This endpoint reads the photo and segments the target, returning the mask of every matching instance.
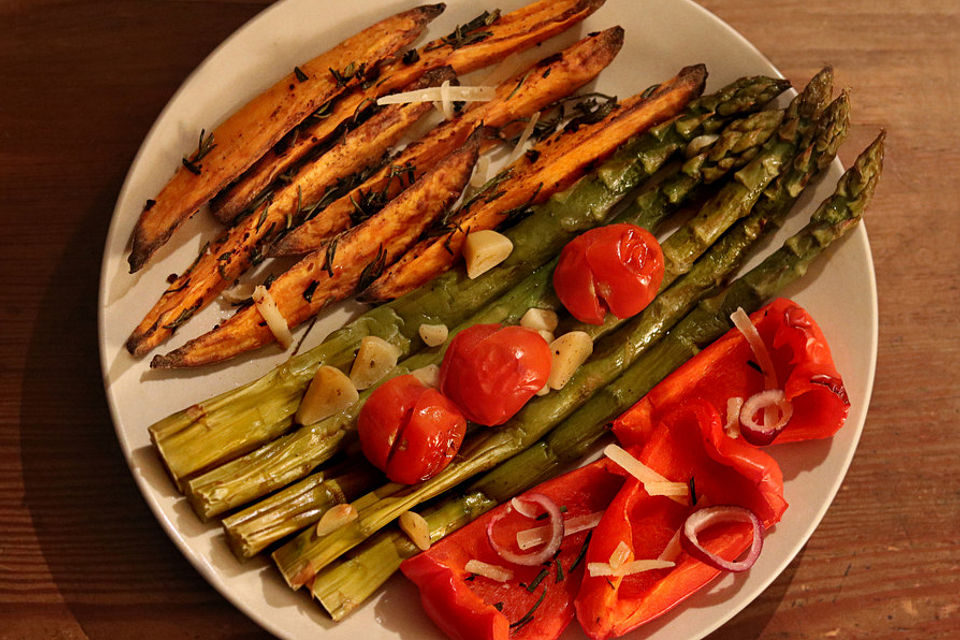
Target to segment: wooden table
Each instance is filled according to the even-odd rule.
[[[97,280],[101,250],[115,197],[139,143],[174,90],[213,47],[267,4],[258,0],[189,2],[11,0],[0,5],[0,269],[3,275],[0,356],[0,638],[257,638],[266,635],[204,582],[161,531],[135,487],[114,436],[101,384],[96,345]],[[873,400],[860,448],[838,497],[805,549],[755,603],[727,624],[714,638],[960,638],[960,391],[960,261],[960,140],[955,119],[960,106],[960,7],[955,0],[860,2],[853,0],[705,0],[703,4],[742,32],[789,77],[805,79],[824,63],[833,63],[842,84],[853,87],[857,115],[850,142],[840,154],[846,165],[881,126],[889,130],[887,169],[867,218],[880,291],[880,352]]]

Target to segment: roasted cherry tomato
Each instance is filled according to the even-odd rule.
[[[574,317],[583,322],[598,325],[602,324],[607,310],[619,318],[626,318],[638,313],[647,306],[657,293],[663,278],[664,262],[660,245],[651,233],[640,227],[629,224],[616,224],[590,230],[582,234],[564,247],[553,275],[554,288],[561,302]]]
[[[435,389],[426,386],[412,375],[403,375],[385,382],[372,393],[361,410],[358,420],[358,432],[363,452],[370,462],[383,471],[394,482],[409,484],[428,479],[446,467],[460,448],[466,429],[466,420],[456,405]]]
[[[471,327],[457,334],[448,347],[440,371],[440,387],[443,393],[457,404],[469,420],[487,426],[501,425],[520,410],[524,404],[546,384],[551,365],[551,352],[548,344],[536,331],[518,326],[503,327],[498,324],[484,324]]]

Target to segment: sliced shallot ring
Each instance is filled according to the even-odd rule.
[[[493,533],[495,525],[506,515],[506,511],[502,512],[490,520],[486,528],[487,538],[494,551],[503,559],[514,564],[525,566],[534,566],[550,560],[560,547],[564,536],[564,525],[561,512],[557,504],[547,496],[539,493],[533,493],[514,499],[539,504],[544,508],[548,515],[548,524],[551,528],[550,537],[546,544],[540,551],[528,554],[521,554],[515,553],[496,542]]]
[[[787,425],[793,414],[793,407],[791,402],[786,398],[783,389],[771,389],[756,393],[745,401],[740,412],[741,433],[746,441],[757,446],[769,445]],[[754,415],[762,409],[765,417],[763,423],[759,425],[754,419]],[[776,422],[768,423],[767,417],[771,408],[776,410]]]
[[[521,497],[514,497],[511,501],[511,506],[521,515],[530,519],[534,519],[538,516],[534,506],[536,503],[531,503],[525,502]]]
[[[683,526],[683,534],[681,541],[684,548],[691,556],[717,569],[738,572],[746,571],[755,563],[762,549],[764,530],[759,518],[750,510],[744,507],[732,505],[722,505],[701,508],[691,513],[687,518]],[[699,534],[712,525],[732,522],[742,522],[752,525],[753,531],[751,546],[744,558],[738,561],[727,560],[707,550],[699,541]]]

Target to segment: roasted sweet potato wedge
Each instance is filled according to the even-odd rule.
[[[587,83],[612,61],[622,46],[623,30],[617,26],[602,32],[588,36],[559,53],[548,57],[500,84],[493,99],[484,103],[475,103],[458,118],[445,122],[419,141],[410,145],[379,172],[284,237],[271,248],[270,255],[298,255],[314,250],[328,238],[351,225],[352,220],[369,215],[403,188],[395,178],[399,166],[419,175],[462,143],[474,128],[481,123],[488,127],[498,128],[518,119],[526,117]]]
[[[230,286],[260,257],[263,247],[287,229],[297,224],[342,180],[354,173],[376,164],[413,124],[433,108],[428,102],[386,106],[360,126],[350,131],[324,154],[313,162],[304,166],[289,182],[204,249],[193,265],[175,280],[128,338],[126,346],[132,355],[142,355],[168,338],[186,321]],[[435,85],[454,77],[450,68],[439,68],[426,73],[417,84],[421,87]]]
[[[367,281],[373,278],[411,246],[425,229],[441,216],[459,197],[470,176],[478,155],[480,135],[478,129],[467,141],[394,199],[377,214],[329,241],[317,251],[305,257],[271,284],[270,294],[290,327],[296,326],[313,316],[327,304],[350,297]],[[194,366],[222,361],[273,342],[274,336],[256,307],[248,305],[215,329],[168,354],[155,357],[150,366],[164,368]]]
[[[132,251],[128,259],[131,273],[139,270],[159,247],[167,241],[177,227],[225,186],[238,177],[285,134],[324,103],[347,89],[348,84],[366,79],[363,71],[373,69],[383,60],[397,53],[416,39],[430,21],[443,11],[443,4],[418,7],[387,18],[351,37],[327,52],[301,65],[269,89],[252,100],[216,127],[208,137],[202,137],[197,151],[181,166],[155,199],[148,201],[134,229]]]
[[[431,69],[451,66],[459,76],[501,61],[511,55],[530,48],[582,21],[603,4],[603,0],[540,0],[502,16],[486,13],[459,29],[459,42],[455,33],[434,41],[382,65],[376,84],[363,88],[358,87],[321,108],[317,118],[305,120],[295,133],[269,150],[235,182],[219,193],[210,203],[212,214],[224,223],[229,223],[260,197],[276,178],[294,167],[317,147],[325,142],[365,104],[385,94],[406,86]]]
[[[557,134],[545,140],[504,170],[487,194],[480,193],[447,222],[448,232],[421,241],[382,274],[361,296],[364,301],[375,302],[393,299],[410,291],[451,267],[460,256],[468,232],[494,228],[518,211],[543,202],[554,193],[563,190],[583,175],[592,163],[603,160],[626,140],[675,115],[691,100],[699,96],[703,89],[707,73],[703,64],[682,69],[678,75],[648,95],[640,94],[627,100],[600,122],[581,126],[574,132]]]

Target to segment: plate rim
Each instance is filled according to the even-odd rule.
[[[184,79],[159,112],[146,134],[129,166],[112,212],[108,232],[104,241],[98,283],[98,347],[102,381],[112,422],[128,468],[142,497],[168,537],[193,567],[228,601],[250,619],[270,633],[282,638],[292,638],[285,630],[242,598],[205,556],[187,543],[182,533],[168,516],[148,480],[135,466],[134,449],[127,436],[109,378],[110,360],[115,354],[109,353],[106,335],[109,282],[111,275],[109,271],[110,251],[121,223],[120,218],[128,213],[119,210],[134,182],[135,168],[141,163],[146,152],[182,96],[231,43],[244,37],[254,24],[274,13],[282,11],[297,0],[281,0],[256,13],[217,45]],[[878,297],[875,268],[865,223],[861,221],[854,233],[845,241],[856,241],[864,245],[866,275],[870,286],[867,294],[870,314],[868,368],[864,386],[865,395],[861,418],[858,424],[845,426],[855,430],[849,447],[839,465],[839,470],[826,492],[827,498],[807,521],[797,544],[771,571],[745,594],[739,593],[744,600],[743,606],[730,608],[713,623],[702,629],[694,638],[703,638],[721,627],[756,600],[783,572],[805,546],[832,504],[848,472],[859,443],[869,410],[875,382],[879,331]],[[768,68],[768,72],[782,78],[782,73],[767,56],[730,24],[693,0],[678,0],[688,9],[696,11],[701,18],[720,28],[751,52]],[[831,165],[844,168],[838,157]]]

